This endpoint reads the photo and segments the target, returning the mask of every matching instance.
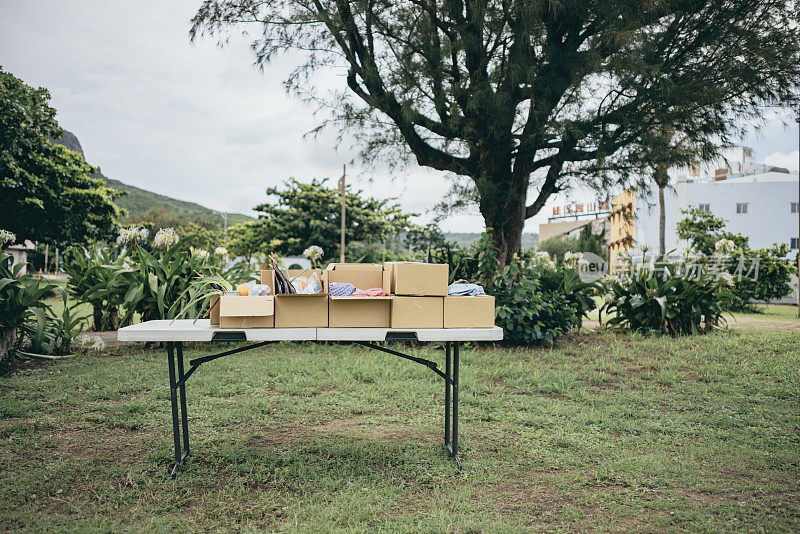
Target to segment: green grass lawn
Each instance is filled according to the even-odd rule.
[[[426,368],[357,346],[310,344],[279,344],[205,364],[191,379],[188,387],[192,458],[175,481],[169,479],[171,438],[165,356],[159,351],[123,347],[108,354],[27,367],[0,379],[0,530],[62,531],[202,531],[206,530],[512,532],[523,530],[590,530],[798,531],[800,520],[800,334],[742,329],[702,337],[663,339],[605,333],[570,337],[551,350],[471,346],[462,357],[461,421],[464,471],[459,473],[442,448],[442,382]],[[425,347],[419,354],[442,362],[442,352]],[[210,350],[204,346],[187,351],[192,357]]]

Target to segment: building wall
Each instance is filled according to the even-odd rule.
[[[787,178],[794,178],[790,181],[755,181],[749,177],[737,178],[716,182],[686,184],[688,201],[694,206],[701,204],[709,204],[711,213],[726,220],[726,229],[734,233],[741,233],[749,238],[749,245],[753,248],[764,248],[776,243],[790,243],[790,238],[798,236],[798,213],[790,213],[790,202],[798,202],[798,175],[782,175]],[[747,214],[737,214],[737,203],[747,203]],[[779,173],[766,173],[763,177]]]
[[[680,252],[686,249],[688,244],[677,239],[677,224],[684,217],[680,210],[705,204],[709,204],[711,213],[726,220],[726,230],[748,236],[751,248],[764,248],[776,243],[790,243],[790,238],[798,236],[798,214],[790,211],[790,202],[798,202],[798,175],[770,172],[756,175],[742,176],[720,181],[678,181],[673,188],[665,191],[666,221],[665,244],[666,251],[676,250]],[[633,231],[635,239],[634,253],[641,253],[645,247],[650,252],[658,252],[658,211],[657,190],[647,195],[637,194],[635,205],[635,223]],[[747,214],[737,214],[737,203],[748,203]]]

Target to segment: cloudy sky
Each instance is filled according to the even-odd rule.
[[[333,134],[309,140],[303,135],[319,123],[311,108],[285,93],[282,83],[297,58],[282,57],[262,72],[255,69],[247,38],[233,39],[229,46],[220,50],[210,38],[191,44],[188,37],[189,22],[200,0],[144,1],[130,2],[102,0],[1,0],[0,5],[0,66],[32,85],[48,87],[61,125],[77,135],[91,164],[99,165],[107,176],[150,190],[206,205],[216,210],[249,213],[250,208],[263,200],[264,188],[288,178],[339,177],[343,165],[355,155],[346,146],[336,150]],[[372,169],[356,163],[348,173],[369,195],[398,197],[404,209],[425,214],[449,189],[442,174],[413,167],[399,175],[382,168]],[[758,160],[798,169],[798,128],[790,113],[770,113],[761,133],[748,136],[742,143],[754,147]],[[448,231],[479,232],[484,226],[478,212],[451,217],[441,225]],[[529,222],[525,231],[536,231],[548,208]],[[332,73],[327,81],[339,83]]]

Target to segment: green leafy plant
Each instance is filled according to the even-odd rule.
[[[605,314],[609,317],[606,322],[607,326],[636,331],[675,335],[695,334],[708,332],[725,324],[722,303],[734,297],[722,280],[701,272],[692,274],[684,272],[686,265],[675,262],[659,261],[653,266],[637,269],[631,274],[609,282],[604,304],[600,311],[601,315]]]
[[[31,314],[35,317],[44,316],[46,307],[42,298],[55,287],[29,275],[21,275],[24,264],[13,264],[13,256],[5,251],[0,250],[0,362],[4,361],[17,349],[24,334],[23,328],[26,322],[30,320]]]
[[[581,281],[576,271],[567,267],[557,268],[546,262],[537,261],[531,251],[516,256],[512,263],[491,273],[491,279],[486,280],[488,273],[484,272],[485,288],[487,293],[495,296],[496,306],[496,324],[504,329],[504,340],[512,343],[534,345],[545,343],[552,344],[560,336],[581,325],[583,316],[596,307],[593,297],[600,285]]]
[[[126,253],[120,253],[115,258],[114,251],[98,244],[90,247],[76,246],[67,250],[67,256],[68,260],[65,265],[65,270],[68,276],[67,291],[76,301],[92,305],[92,317],[95,330],[114,330],[119,326],[121,301],[120,288],[114,284],[115,278],[119,269],[124,267],[128,259]]]
[[[210,307],[210,303],[213,296],[220,296],[226,291],[234,291],[234,286],[228,280],[219,275],[206,276],[200,275],[192,280],[179,301],[172,305],[174,306],[186,300],[185,304],[178,312],[174,314],[174,318],[177,319],[194,314],[195,320],[206,315]]]

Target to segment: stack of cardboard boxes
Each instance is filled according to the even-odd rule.
[[[271,270],[261,270],[261,283],[271,287],[271,296],[245,297],[234,295],[224,295],[212,303],[211,322],[225,328],[375,327],[401,329],[434,328],[489,328],[494,326],[494,296],[448,296],[448,265],[407,262],[388,262],[383,265],[332,263],[323,271],[313,271],[323,282],[323,292],[318,294],[275,295],[275,273]],[[360,289],[382,288],[388,296],[329,296],[329,285],[334,282],[348,283]],[[290,270],[286,273],[289,279],[301,274],[308,276],[311,272]]]

